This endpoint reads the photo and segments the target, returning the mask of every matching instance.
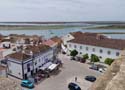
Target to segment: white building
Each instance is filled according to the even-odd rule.
[[[43,45],[39,45],[37,46],[28,46],[25,51],[13,53],[13,54],[8,55],[7,59],[8,69],[8,75],[21,79],[26,79],[31,76],[35,73],[40,69],[48,67],[47,64],[50,65],[47,63],[50,63],[53,59],[53,51],[50,47]]]
[[[7,48],[7,49],[11,48],[11,44],[12,46],[11,41],[10,39],[3,39],[0,44],[0,47],[3,48]]]
[[[73,37],[73,39],[70,38],[70,40],[65,42],[68,44],[66,44],[68,51],[67,53],[69,54],[70,50],[74,50],[74,49],[78,51],[78,56],[81,56],[87,53],[90,57],[92,55],[90,54],[95,54],[99,57],[102,62],[105,62],[103,61],[107,58],[111,58],[114,59],[118,57],[119,57],[120,53],[125,47],[125,40],[118,39],[114,39],[108,38],[105,36],[100,34],[94,33],[85,33],[80,32],[76,32],[68,34],[69,37]]]
[[[7,70],[6,72],[7,68],[5,67],[0,65],[0,77],[7,77]]]

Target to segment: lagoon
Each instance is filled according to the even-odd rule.
[[[101,33],[105,33],[109,32],[110,33],[114,33],[115,31],[116,34],[104,34],[106,35],[113,38],[121,39],[125,39],[125,34],[117,34],[118,33],[125,33],[125,30],[121,29],[123,30],[119,29],[115,30],[117,29],[112,30],[114,29],[100,29],[102,30],[96,29],[90,29],[76,28],[66,28],[64,29],[60,29],[52,30],[54,29],[44,30],[0,30],[0,34],[6,35],[13,34],[19,34],[34,35],[38,35],[46,37],[44,38],[49,38],[55,36],[62,36],[67,34],[71,32],[81,31],[82,32],[88,32]]]

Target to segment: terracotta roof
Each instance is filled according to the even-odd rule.
[[[12,40],[8,39],[2,39],[2,42],[10,42]]]
[[[77,32],[71,32],[70,34],[74,36],[75,38],[79,36],[83,35],[83,33],[79,31]]]
[[[51,46],[55,44],[56,42],[50,39],[48,40],[43,42],[42,44],[49,46]]]
[[[83,34],[79,33],[76,33],[75,35],[75,39],[68,41],[70,42],[82,44],[96,46],[108,48],[117,49],[121,50],[125,49],[125,40],[119,39],[115,39],[107,38],[106,36],[96,33],[81,33]]]
[[[49,48],[50,50],[50,47],[46,45],[41,44],[39,45],[33,45],[35,46],[30,45],[26,47],[26,50],[32,51],[33,53],[34,54],[47,51]]]
[[[62,43],[62,39],[56,36],[54,37],[52,37],[51,40],[52,40],[58,43],[58,44]]]
[[[24,61],[32,57],[29,55],[27,55],[21,52],[15,52],[17,53],[10,54],[6,57],[11,58],[21,61]]]

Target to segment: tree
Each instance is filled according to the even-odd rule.
[[[99,57],[94,54],[91,54],[91,62],[99,62],[100,61]]]
[[[70,53],[71,56],[75,57],[78,53],[78,51],[76,50],[72,50]]]
[[[85,60],[89,58],[88,54],[87,53],[83,55],[83,59],[85,59]]]
[[[106,58],[105,60],[105,64],[111,65],[113,63],[114,59],[110,58]]]

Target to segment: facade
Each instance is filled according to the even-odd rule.
[[[50,47],[43,45],[39,45],[37,46],[29,46],[24,50],[26,51],[18,52],[14,53],[7,56],[8,73],[8,75],[21,79],[27,79],[29,77],[33,76],[34,72],[35,73],[42,67],[49,62],[53,60],[53,51]]]
[[[68,43],[66,44],[67,46],[68,52],[67,52],[69,55],[70,51],[70,50],[74,50],[74,49],[78,51],[78,56],[82,56],[87,53],[90,57],[92,53],[93,54],[94,54],[98,56],[103,63],[106,58],[110,58],[115,59],[119,57],[120,53],[125,47],[125,40],[118,39],[114,39],[108,38],[105,36],[100,34],[94,33],[85,33],[79,32],[75,32],[70,34],[70,35],[75,38],[66,42]]]
[[[7,77],[7,70],[6,72],[7,68],[5,67],[0,65],[0,77]]]

